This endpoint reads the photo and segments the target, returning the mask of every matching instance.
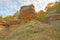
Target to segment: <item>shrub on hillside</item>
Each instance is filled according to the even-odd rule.
[[[45,13],[43,10],[40,10],[38,13],[38,20],[41,21],[45,21],[46,18]]]

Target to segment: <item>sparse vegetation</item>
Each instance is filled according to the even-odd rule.
[[[33,20],[33,21],[23,24],[22,24],[13,32],[6,37],[5,36],[5,40],[59,40],[59,36],[57,36],[58,34],[57,29],[56,31],[56,27],[55,29],[54,26],[46,24],[44,24],[36,20]]]

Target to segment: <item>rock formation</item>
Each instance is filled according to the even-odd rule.
[[[3,25],[4,27],[6,22],[4,20],[0,20],[0,30],[4,29],[3,28]]]
[[[5,26],[7,27],[9,31],[13,31],[16,27],[17,28],[20,23],[20,20],[14,20],[12,19],[8,21]]]
[[[37,18],[37,14],[35,12],[34,5],[29,5],[27,6],[22,6],[20,10],[19,17],[19,18],[21,21],[25,21],[25,22],[29,21],[33,19],[36,19]]]

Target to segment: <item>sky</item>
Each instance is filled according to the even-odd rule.
[[[21,6],[33,4],[35,7],[35,11],[37,12],[42,9],[44,10],[45,6],[50,2],[54,2],[59,0],[0,0],[0,16],[5,17],[9,15],[14,15],[15,12],[20,10]]]

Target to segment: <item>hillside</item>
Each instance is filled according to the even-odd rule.
[[[24,23],[26,24],[21,23],[19,27],[14,31],[7,36],[6,36],[4,40],[59,40],[60,39],[59,36],[60,38],[59,33],[56,29],[56,27],[55,29],[52,25],[48,25],[40,22],[36,20],[34,20],[28,23]]]
[[[22,6],[20,10],[16,12],[13,16],[8,16],[4,18],[0,16],[0,40],[60,40],[60,10],[59,12],[60,8],[59,10],[60,6],[59,7],[60,3],[60,2],[57,2],[53,3],[49,3],[46,8],[46,11],[42,10],[38,11],[40,12],[35,12],[35,8],[33,4],[24,6]],[[51,5],[52,5],[52,6],[51,7]]]

